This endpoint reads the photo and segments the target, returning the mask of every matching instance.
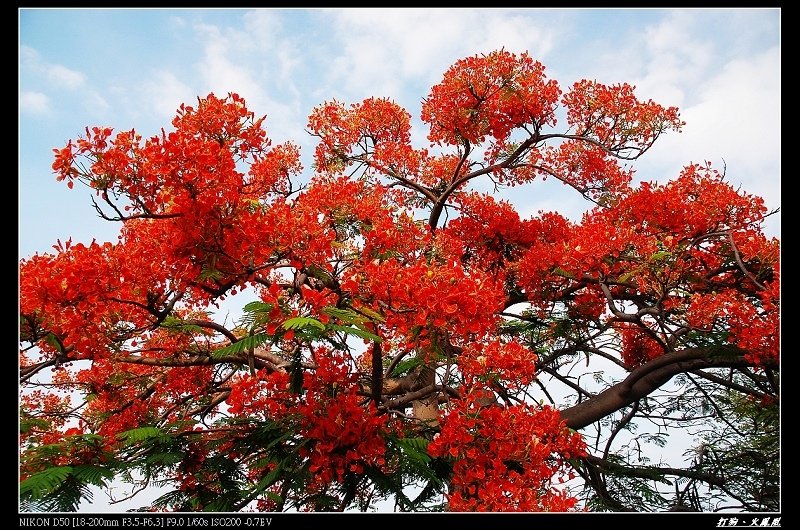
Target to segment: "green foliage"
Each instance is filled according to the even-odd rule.
[[[118,438],[126,445],[131,446],[129,445],[139,444],[153,438],[164,439],[164,434],[159,428],[151,426],[144,426],[119,433]]]
[[[29,496],[34,500],[40,500],[58,488],[72,473],[72,467],[68,466],[62,466],[58,467],[51,467],[40,472],[32,475],[20,483],[20,494],[23,498]]]
[[[402,483],[398,481],[396,476],[387,475],[377,468],[370,466],[364,466],[364,475],[369,478],[378,492],[386,497],[391,495],[395,496],[396,502],[402,511],[413,511],[413,502],[408,497],[403,490]]]
[[[357,327],[343,326],[334,324],[328,324],[327,329],[342,332],[346,334],[354,336],[367,340],[375,342],[381,342],[381,338],[368,331],[361,329]]]
[[[48,333],[45,337],[45,341],[58,352],[62,352],[62,347],[56,336],[52,333]]]
[[[418,463],[427,465],[427,464],[431,459],[427,452],[428,440],[421,437],[416,437],[412,438],[398,438],[396,441],[397,444],[407,457]]]
[[[398,362],[392,372],[392,377],[397,377],[404,374],[409,372],[415,368],[423,363],[423,359],[416,357],[411,358],[407,359]]]
[[[367,316],[371,320],[377,322],[385,322],[384,317],[380,314],[367,307],[360,307],[355,311]]]
[[[203,265],[200,273],[198,276],[198,281],[213,280],[219,280],[223,278],[223,273],[212,266]]]
[[[25,434],[32,430],[38,430],[42,431],[47,430],[50,426],[50,422],[43,419],[31,416],[23,412],[20,413],[19,428],[21,434]]]
[[[316,319],[308,317],[295,317],[287,320],[282,324],[282,327],[287,330],[304,330],[308,328],[315,328],[319,330],[325,330],[325,326],[323,323]]]
[[[78,465],[76,466],[53,466],[32,475],[20,483],[20,492],[21,508],[25,511],[75,511],[83,499],[91,500],[92,494],[89,485],[104,487],[113,478],[114,472],[109,468],[92,465]]]
[[[243,309],[244,313],[245,313],[240,321],[242,325],[252,328],[264,324],[268,321],[269,315],[275,306],[272,304],[266,303],[259,301],[254,301],[245,305]]]
[[[155,500],[152,505],[154,508],[163,510],[174,509],[174,507],[180,507],[187,506],[189,503],[190,495],[186,492],[179,490],[172,490],[162,495]]]
[[[169,315],[161,322],[161,327],[178,332],[190,333],[195,334],[204,332],[203,328],[197,325],[186,322],[179,318]]]
[[[258,347],[267,342],[273,337],[265,333],[258,333],[243,338],[227,346],[215,350],[212,355],[215,358],[220,358],[232,355],[237,355]]]
[[[107,467],[84,464],[75,466],[74,465],[72,474],[75,479],[81,482],[98,486],[104,486],[106,482],[112,480],[114,476],[113,470]]]
[[[365,473],[380,492],[384,494],[393,496],[399,509],[406,511],[420,511],[433,509],[427,504],[437,495],[441,495],[446,487],[446,483],[451,471],[450,465],[441,459],[432,459],[426,450],[429,442],[425,437],[402,437],[388,436],[387,443],[388,459],[395,461],[400,465],[394,474],[387,475],[377,469],[371,468],[365,468]],[[404,487],[409,484],[415,484],[420,493],[413,499],[409,498],[404,491]]]
[[[778,511],[780,507],[780,413],[777,401],[761,401],[738,393],[731,393],[719,397],[718,405],[726,415],[725,420],[718,420],[718,428],[706,432],[702,447],[703,457],[701,467],[709,472],[726,478],[724,493],[740,502],[749,511]]]
[[[244,312],[253,314],[256,313],[266,313],[270,312],[274,308],[273,304],[266,303],[259,301],[253,301],[246,304],[243,308]]]

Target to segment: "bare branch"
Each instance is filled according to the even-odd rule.
[[[587,455],[585,458],[586,461],[598,467],[601,471],[630,477],[655,480],[657,476],[662,476],[669,475],[688,478],[698,480],[715,486],[720,487],[725,483],[725,478],[719,476],[691,469],[685,469],[668,467],[650,466],[644,466],[640,467],[632,466],[624,466],[593,455]]]

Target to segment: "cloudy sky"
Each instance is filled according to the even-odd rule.
[[[666,135],[635,166],[638,179],[663,181],[675,177],[686,163],[709,161],[719,168],[726,167],[729,181],[765,198],[770,209],[780,207],[780,12],[775,9],[749,10],[614,10],[608,9],[488,10],[466,9],[430,10],[231,10],[23,9],[19,11],[20,257],[51,250],[56,240],[116,240],[118,226],[99,220],[91,206],[89,191],[79,186],[70,191],[51,174],[52,150],[79,136],[86,126],[105,125],[124,130],[135,128],[146,137],[167,127],[178,105],[208,94],[240,93],[257,116],[267,114],[267,132],[275,143],[291,139],[304,147],[304,167],[311,167],[312,138],[304,131],[308,114],[315,105],[333,98],[349,103],[373,96],[390,96],[415,116],[415,144],[427,145],[426,132],[418,118],[421,102],[448,66],[460,58],[501,48],[516,52],[526,51],[546,65],[548,76],[558,80],[563,90],[581,78],[636,84],[639,96],[679,107],[687,124],[683,133]],[[557,182],[549,181],[501,192],[526,216],[554,208],[576,220],[589,204]],[[770,235],[780,236],[780,216],[775,214],[767,224]]]
[[[635,165],[639,179],[662,181],[675,176],[686,163],[708,160],[720,168],[725,164],[730,181],[766,198],[769,208],[780,207],[780,12],[776,10],[613,10],[609,9],[487,10],[468,9],[404,10],[232,10],[24,9],[19,11],[20,129],[20,256],[49,250],[57,238],[80,241],[115,240],[118,227],[97,219],[85,187],[69,191],[63,183],[56,183],[51,170],[52,149],[79,135],[87,125],[107,125],[119,129],[137,128],[146,137],[167,126],[178,105],[209,93],[239,92],[257,115],[267,115],[267,132],[274,141],[294,140],[305,148],[304,165],[309,168],[312,140],[303,130],[311,107],[332,98],[351,103],[370,96],[390,96],[415,115],[415,144],[425,145],[427,133],[418,119],[421,102],[448,66],[461,57],[502,48],[515,52],[528,51],[547,66],[547,73],[565,89],[580,78],[634,83],[640,96],[679,107],[687,124],[683,133],[666,136]],[[576,219],[587,206],[577,195],[550,181],[504,192],[525,215],[556,208]],[[768,224],[771,234],[780,235],[780,221],[777,215]]]

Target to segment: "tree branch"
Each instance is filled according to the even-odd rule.
[[[614,427],[606,443],[603,454],[603,459],[607,459],[609,454],[612,443],[617,435],[634,417],[638,411],[639,405],[639,401],[633,403],[631,409]]]
[[[215,322],[195,319],[192,319],[184,321],[187,325],[193,325],[204,328],[211,329],[220,333],[230,340],[231,344],[232,343],[238,342],[239,339],[229,330],[223,326]]]
[[[416,391],[407,393],[397,398],[383,403],[380,409],[385,410],[400,407],[418,399],[424,398],[436,392],[445,392],[456,398],[461,398],[457,391],[449,387],[440,385],[432,384]]]
[[[381,400],[383,383],[382,362],[382,352],[380,343],[376,341],[373,343],[372,356],[372,382],[371,380],[372,389],[371,396],[376,406],[380,406]]]
[[[701,370],[694,370],[692,373],[704,379],[721,385],[732,390],[736,390],[742,393],[756,397],[760,399],[764,398],[766,394],[740,384]]]
[[[656,480],[656,476],[670,475],[688,478],[701,481],[715,486],[720,487],[725,483],[724,477],[689,469],[653,466],[633,467],[624,466],[593,455],[586,455],[585,460],[593,465],[597,466],[602,472],[636,478]]]
[[[435,202],[430,215],[428,223],[432,231],[436,229],[438,222],[447,200],[450,196],[459,186],[472,179],[482,175],[488,174],[496,170],[507,168],[521,156],[527,149],[538,141],[538,137],[534,136],[521,143],[517,149],[501,162],[493,164],[466,174],[459,178],[455,175],[451,183],[439,196]]]
[[[745,351],[735,346],[690,348],[679,351],[666,353],[632,371],[627,378],[598,394],[576,405],[562,410],[561,414],[568,427],[576,430],[581,429],[624,407],[628,406],[656,390],[677,374],[705,368],[722,367],[739,367],[751,365],[743,357]]]

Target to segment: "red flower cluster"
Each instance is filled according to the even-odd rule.
[[[322,139],[315,151],[315,164],[318,171],[337,175],[349,161],[348,155],[358,142],[368,142],[372,152],[368,162],[371,169],[381,172],[395,172],[403,175],[417,173],[421,159],[427,155],[425,150],[419,151],[412,149],[410,139],[410,121],[411,117],[407,111],[395,103],[385,98],[369,98],[358,104],[353,104],[349,108],[335,100],[316,107],[309,118],[308,126],[311,131]],[[359,162],[367,162],[363,158]]]
[[[384,465],[385,443],[383,436],[389,418],[377,415],[374,406],[362,406],[363,397],[358,395],[354,377],[341,355],[321,347],[314,352],[316,367],[304,376],[302,393],[292,393],[290,385],[290,375],[282,372],[267,373],[261,370],[256,376],[243,376],[233,383],[227,402],[230,406],[229,413],[238,416],[246,416],[282,422],[287,430],[294,431],[303,440],[299,448],[299,455],[308,459],[309,471],[314,474],[314,486],[322,489],[333,481],[342,482],[348,473],[361,474],[366,464],[380,469]]]
[[[632,86],[579,81],[565,96],[537,60],[502,50],[457,61],[421,105],[436,154],[411,147],[411,114],[389,99],[371,98],[349,106],[334,100],[314,109],[307,125],[319,142],[314,153],[314,172],[299,189],[291,180],[304,170],[296,144],[271,145],[263,126],[238,95],[209,96],[179,110],[170,130],[144,140],[135,132],[96,126],[55,153],[56,179],[90,186],[100,215],[122,223],[118,243],[56,244],[54,254],[38,254],[20,261],[20,370],[23,380],[52,390],[25,390],[21,402],[27,429],[21,439],[33,463],[24,472],[40,469],[36,447],[99,432],[98,450],[64,450],[66,464],[120,449],[119,433],[141,425],[179,425],[181,435],[207,420],[220,421],[221,412],[245,421],[191,431],[197,441],[181,465],[179,479],[187,492],[216,491],[218,477],[204,464],[207,454],[232,448],[253,422],[276,423],[292,435],[284,442],[314,476],[313,490],[326,495],[368,467],[387,471],[387,481],[405,473],[385,464],[390,437],[420,434],[420,421],[405,414],[447,402],[440,434],[428,447],[432,456],[453,459],[451,510],[567,510],[576,500],[551,484],[570,458],[584,454],[580,436],[565,429],[557,411],[546,407],[486,405],[486,391],[528,402],[540,351],[556,370],[561,356],[617,353],[631,371],[684,344],[735,344],[751,365],[772,365],[779,357],[780,244],[763,235],[764,201],[735,189],[708,165],[689,165],[673,181],[632,185],[632,170],[619,161],[639,157],[664,132],[682,127],[677,110],[635,98]],[[472,184],[516,185],[554,177],[595,202],[579,222],[548,211],[527,218]],[[234,328],[213,315],[211,307],[245,289],[261,298]],[[244,465],[253,481],[278,468],[263,460]],[[77,393],[86,396],[77,426],[64,420]],[[559,103],[566,112],[568,130],[555,130]],[[354,338],[371,343],[359,353]],[[389,435],[388,417],[401,425]]]
[[[497,51],[486,55],[470,57],[456,62],[444,75],[442,82],[433,87],[422,108],[422,120],[431,126],[429,138],[432,143],[455,145],[468,142],[474,145],[482,144],[488,135],[498,142],[505,142],[513,129],[524,126],[538,129],[546,125],[556,125],[555,108],[561,92],[556,81],[546,79],[543,65],[525,53],[519,56],[505,51]]]
[[[565,428],[558,412],[548,407],[539,408],[525,405],[503,407],[496,405],[482,407],[480,399],[485,391],[476,391],[458,402],[443,420],[441,431],[429,445],[428,450],[431,456],[454,459],[451,493],[447,496],[451,511],[565,511],[575,508],[576,500],[552,484],[553,476],[566,472],[567,460],[585,455],[585,447],[580,435]]]
[[[533,381],[536,372],[535,365],[538,356],[517,342],[502,343],[497,340],[485,343],[473,343],[463,350],[458,359],[459,367],[469,382],[499,380],[512,389],[522,388]]]
[[[492,330],[498,322],[497,313],[502,306],[504,295],[501,284],[494,278],[480,271],[466,272],[457,262],[431,263],[424,259],[403,263],[395,259],[364,265],[362,270],[366,278],[365,289],[375,297],[384,302],[388,308],[385,325],[388,331],[402,337],[414,338],[426,339],[429,330],[445,329],[455,338],[467,340],[474,336],[482,336]]]
[[[644,328],[636,325],[625,323],[618,323],[616,327],[621,336],[622,344],[621,357],[626,366],[632,369],[637,367],[663,354],[665,350]]]
[[[574,84],[571,91],[564,95],[562,101],[567,110],[567,120],[570,126],[575,127],[577,136],[587,136],[596,140],[606,149],[624,156],[637,156],[650,147],[659,135],[670,129],[678,131],[683,124],[676,107],[664,108],[651,100],[640,102],[633,93],[634,87],[626,83],[609,86],[594,81],[582,80]]]

